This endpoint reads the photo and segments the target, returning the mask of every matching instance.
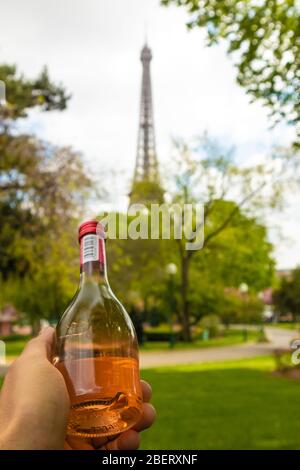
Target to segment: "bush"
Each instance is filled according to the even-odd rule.
[[[203,329],[208,331],[210,337],[214,337],[217,336],[220,331],[221,325],[220,317],[217,315],[206,315],[201,319],[200,324],[200,325]]]
[[[151,342],[156,342],[169,341],[170,339],[171,334],[175,341],[178,341],[182,339],[181,336],[181,332],[177,332],[163,331],[156,331],[158,332],[150,331],[146,331],[144,335],[145,336],[145,340]]]
[[[291,361],[291,353],[290,349],[279,348],[274,350],[274,356],[276,367],[276,371],[284,372],[294,367],[294,366]]]

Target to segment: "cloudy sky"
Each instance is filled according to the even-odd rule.
[[[235,82],[234,68],[223,47],[205,48],[203,32],[186,30],[185,23],[187,16],[183,10],[176,8],[161,8],[158,0],[35,0],[9,0],[0,4],[0,62],[16,63],[21,71],[29,77],[35,77],[46,63],[53,81],[62,82],[73,95],[67,111],[61,113],[35,114],[23,127],[58,145],[70,145],[83,152],[85,158],[96,174],[112,169],[116,172],[113,203],[118,208],[125,204],[135,162],[141,74],[140,51],[146,36],[153,53],[152,72],[157,148],[160,165],[166,167],[171,157],[171,138],[178,136],[188,139],[199,135],[205,130],[225,144],[236,146],[236,160],[242,163],[259,162],[275,143],[287,144],[293,136],[292,130],[282,126],[270,131],[266,109],[257,103],[251,105],[248,98]],[[291,267],[300,262],[300,243],[298,233],[300,222],[298,207],[300,198],[293,195],[283,212],[269,221],[272,241],[276,243],[276,256],[279,267]],[[285,239],[277,243],[275,226],[280,226]]]

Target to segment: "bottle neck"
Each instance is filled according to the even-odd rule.
[[[80,243],[80,272],[81,280],[88,278],[94,278],[96,282],[107,282],[106,265],[105,240],[100,237],[96,234],[86,234],[81,238]]]

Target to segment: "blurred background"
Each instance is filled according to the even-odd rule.
[[[300,402],[300,370],[295,340],[300,337],[300,213],[299,125],[300,107],[300,6],[295,0],[161,0],[90,0],[10,1],[1,6],[0,59],[0,79],[5,85],[7,99],[0,102],[0,337],[6,344],[7,360],[0,365],[1,378],[27,342],[43,325],[55,324],[76,291],[79,274],[77,227],[82,220],[111,213],[124,214],[131,202],[179,204],[202,203],[205,217],[203,249],[186,252],[183,240],[107,240],[109,283],[132,317],[140,341],[142,376],[152,383],[158,415],[157,423],[142,436],[144,449],[300,449],[300,424],[296,412]]]

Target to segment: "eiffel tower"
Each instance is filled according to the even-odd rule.
[[[154,202],[159,203],[163,201],[163,190],[160,185],[157,156],[156,153],[152,97],[150,67],[150,63],[152,59],[152,53],[146,42],[142,50],[140,58],[143,67],[139,125],[138,136],[138,142],[135,169],[132,187],[130,195],[130,203],[149,203]]]

